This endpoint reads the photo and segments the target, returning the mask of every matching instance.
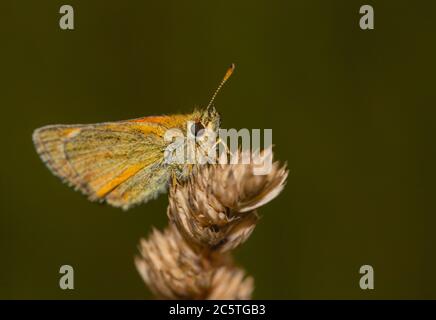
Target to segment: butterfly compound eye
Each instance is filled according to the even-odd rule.
[[[195,137],[199,137],[203,135],[204,131],[205,128],[201,122],[195,122],[191,127],[191,132]]]

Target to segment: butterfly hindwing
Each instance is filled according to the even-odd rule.
[[[121,207],[127,210],[130,206],[146,202],[157,197],[161,193],[166,191],[171,172],[160,162],[156,162],[142,169],[130,179],[116,188],[106,196],[106,201],[110,204],[117,207]]]

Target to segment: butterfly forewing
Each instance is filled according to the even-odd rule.
[[[33,137],[36,148],[41,157],[53,173],[88,196],[92,200],[105,199],[114,206],[127,208],[133,204],[143,202],[165,190],[169,175],[167,171],[162,168],[163,154],[165,146],[162,136],[167,128],[156,121],[152,122],[140,121],[129,121],[76,126],[60,125],[48,126],[35,130]]]

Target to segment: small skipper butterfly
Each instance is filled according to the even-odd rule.
[[[43,161],[51,171],[69,185],[80,191],[93,201],[99,200],[104,201],[113,206],[127,209],[134,205],[147,202],[166,190],[170,182],[187,176],[192,171],[187,168],[188,164],[173,164],[164,162],[164,152],[169,143],[164,139],[164,135],[167,130],[175,128],[183,131],[189,121],[193,123],[192,130],[197,131],[206,128],[218,131],[220,123],[220,117],[213,104],[215,97],[236,67],[232,64],[229,68],[206,108],[183,115],[174,115],[152,116],[123,121],[78,125],[49,125],[36,129],[33,134],[33,140],[37,151]]]

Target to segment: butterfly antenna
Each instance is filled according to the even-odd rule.
[[[232,74],[235,69],[235,65],[233,62],[230,67],[227,70],[221,82],[215,91],[210,100],[208,105],[207,106],[206,110],[209,110],[217,95],[220,90],[225,83]]]

